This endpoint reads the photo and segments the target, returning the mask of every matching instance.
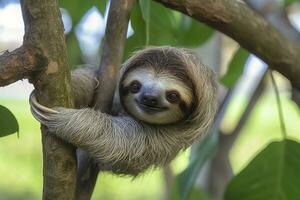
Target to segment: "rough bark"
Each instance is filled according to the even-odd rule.
[[[29,76],[32,72],[36,70],[36,66],[37,66],[46,62],[46,58],[43,57],[39,52],[34,49],[30,47],[26,47],[22,46],[21,47],[11,52],[5,51],[0,57],[0,86],[4,86]]]
[[[117,74],[122,61],[124,48],[125,44],[128,25],[132,8],[136,0],[112,0],[110,6],[106,28],[105,36],[103,41],[101,62],[98,75],[99,84],[94,99],[94,108],[100,110],[103,112],[109,113],[111,109],[113,99],[117,82]],[[78,181],[76,191],[77,200],[85,200],[90,199],[95,186],[99,169],[96,164],[85,152],[80,152],[81,156],[80,156],[78,172]]]
[[[72,107],[72,101],[69,82],[70,76],[68,66],[67,56],[64,33],[63,26],[59,9],[58,0],[49,1],[47,0],[21,0],[21,6],[25,28],[25,32],[23,46],[30,46],[44,56],[43,62],[38,63],[36,73],[32,73],[29,79],[34,84],[39,102],[50,107],[57,106]],[[43,199],[64,200],[75,198],[76,170],[76,163],[75,148],[52,135],[47,132],[47,128],[42,125],[43,163]]]
[[[266,62],[271,68],[276,70],[285,76],[296,88],[300,89],[300,48],[280,33],[269,23],[247,6],[243,1],[237,0],[154,0],[169,8],[177,10],[198,20],[220,31],[229,36],[239,43],[242,46]]]

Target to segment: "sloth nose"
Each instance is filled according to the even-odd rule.
[[[142,103],[149,106],[157,106],[158,104],[158,98],[156,96],[150,95],[143,95],[141,99]]]

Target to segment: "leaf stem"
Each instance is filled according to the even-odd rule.
[[[277,105],[278,109],[278,113],[280,122],[281,130],[283,139],[286,139],[287,137],[286,127],[285,124],[284,119],[282,106],[279,93],[278,87],[275,80],[273,75],[273,71],[271,69],[270,74],[271,79],[272,83],[272,87],[273,86],[276,98]]]

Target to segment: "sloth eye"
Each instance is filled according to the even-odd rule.
[[[130,85],[129,88],[130,92],[135,93],[139,92],[139,91],[141,88],[141,83],[137,81],[133,81]]]
[[[179,101],[180,97],[179,93],[176,91],[168,91],[166,94],[166,99],[171,103],[175,103]]]

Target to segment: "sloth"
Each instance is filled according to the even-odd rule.
[[[187,49],[164,46],[147,48],[137,52],[122,65],[118,78],[118,85],[116,91],[115,105],[119,105],[120,109],[114,115],[104,113],[87,106],[91,103],[97,83],[94,69],[83,69],[75,70],[71,75],[71,84],[74,92],[76,109],[57,107],[49,108],[39,104],[33,91],[30,98],[31,109],[34,116],[37,120],[48,127],[50,133],[86,151],[97,163],[102,170],[110,171],[116,174],[136,176],[148,168],[161,167],[169,163],[180,151],[185,149],[198,140],[207,132],[213,121],[217,106],[216,101],[216,89],[217,84],[215,75],[209,67],[203,64],[197,56]]]

